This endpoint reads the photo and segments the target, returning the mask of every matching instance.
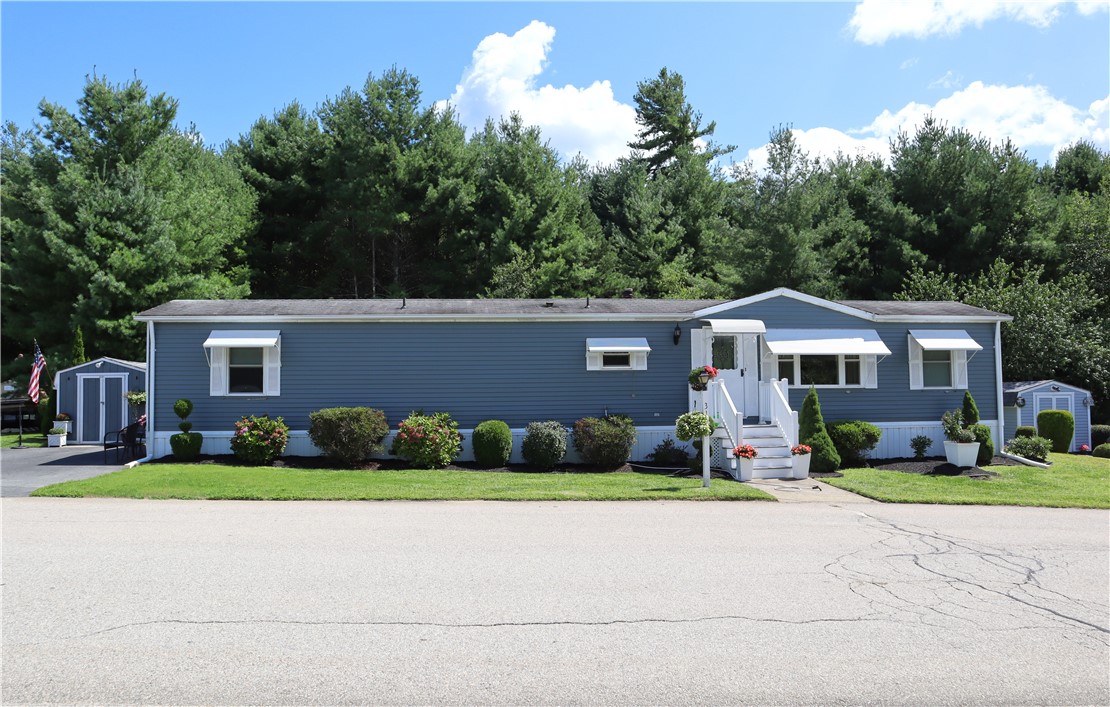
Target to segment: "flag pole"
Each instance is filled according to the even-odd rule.
[[[23,443],[23,418],[24,414],[23,409],[23,400],[20,398],[19,413],[18,412],[19,420],[19,438],[16,445],[12,445],[11,449],[24,449],[28,448]]]

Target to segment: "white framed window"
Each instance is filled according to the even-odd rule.
[[[212,331],[204,345],[210,371],[210,396],[280,396],[281,344],[280,331],[220,331]]]
[[[908,339],[910,390],[947,389],[968,389],[968,359],[983,348],[963,330],[915,330],[909,332]]]
[[[827,354],[813,355],[793,354],[777,356],[778,377],[788,379],[792,385],[799,386],[858,388],[877,388],[876,356],[853,354]]]
[[[645,338],[591,338],[586,340],[586,369],[591,371],[612,370],[647,370],[647,357],[651,350]]]

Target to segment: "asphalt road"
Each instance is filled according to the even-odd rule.
[[[105,455],[101,446],[95,445],[76,446],[68,445],[64,447],[15,449],[7,448],[0,451],[0,497],[26,496],[39,487],[65,481],[89,478],[120,469],[129,460],[123,455],[117,455],[113,449]]]
[[[3,703],[330,704],[1109,704],[1110,543],[1107,511],[964,507],[742,503],[515,503],[203,502],[11,498],[3,499]]]

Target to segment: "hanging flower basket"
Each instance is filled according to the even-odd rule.
[[[718,375],[718,369],[708,365],[697,368],[692,369],[688,377],[688,381],[692,389],[696,391],[703,391],[707,390],[707,383]]]

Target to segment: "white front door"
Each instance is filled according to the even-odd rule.
[[[746,417],[759,417],[759,379],[758,334],[714,334],[709,328],[701,330],[705,339],[706,362],[719,370],[718,380],[723,382],[737,408]]]

